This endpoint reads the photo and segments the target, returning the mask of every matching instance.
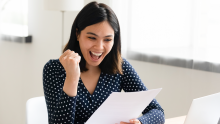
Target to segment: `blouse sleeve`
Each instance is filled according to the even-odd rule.
[[[141,80],[139,76],[134,69],[130,64],[129,62],[124,59],[122,66],[123,71],[122,82],[122,89],[126,92],[144,91],[148,90]],[[164,124],[165,122],[164,111],[159,104],[156,99],[153,99],[149,105],[144,109],[142,113],[143,115],[137,119],[143,124]]]
[[[43,69],[43,87],[45,99],[47,107],[48,117],[49,124],[73,124],[74,122],[75,116],[75,112],[76,100],[78,96],[72,97],[68,96],[63,90],[63,86],[65,79],[66,78],[61,78],[64,76],[65,72],[62,73],[63,66],[62,65],[59,61],[51,60],[45,64],[45,65]]]

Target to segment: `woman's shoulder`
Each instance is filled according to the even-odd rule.
[[[62,64],[60,63],[59,59],[50,59],[50,60],[46,62],[45,66],[50,66],[54,65],[52,66],[56,65],[57,65],[57,66]]]
[[[128,60],[127,60],[124,58],[123,57],[122,68],[124,74],[128,73],[128,74],[132,72],[133,73],[135,73],[135,70]]]
[[[123,62],[122,60],[122,67],[123,69],[127,67],[132,67],[129,61],[124,58],[122,58]]]
[[[44,70],[50,70],[48,71],[55,70],[59,71],[64,69],[62,65],[59,60],[60,59],[50,59],[49,62],[48,60],[44,66]]]

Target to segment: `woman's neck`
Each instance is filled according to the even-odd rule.
[[[86,68],[89,70],[85,72],[88,74],[94,74],[101,73],[101,68],[100,70],[99,66],[93,66],[86,64]]]

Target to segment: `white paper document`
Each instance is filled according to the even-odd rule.
[[[118,123],[118,124],[122,121],[127,122],[129,122],[130,119],[137,118],[142,112],[150,103],[156,96],[161,90],[162,88],[158,89],[155,89],[146,91],[132,92],[112,92],[110,95],[103,103],[93,114],[88,120],[86,123],[87,124],[113,124]]]

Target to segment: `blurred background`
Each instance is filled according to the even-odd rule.
[[[118,17],[121,29],[122,38],[122,56],[128,60],[136,70],[148,89],[164,88],[156,98],[159,102],[165,111],[165,117],[168,118],[187,115],[192,99],[215,93],[220,92],[220,59],[219,55],[220,51],[220,0],[165,0],[156,0],[152,1],[148,0],[97,0],[97,2],[104,3],[111,7]],[[71,27],[75,18],[79,11],[65,11],[65,12],[49,10],[45,8],[45,0],[0,0],[0,97],[0,124],[10,124],[14,123],[25,124],[25,109],[26,101],[33,97],[43,96],[43,83],[42,79],[43,67],[49,59],[58,59],[61,54],[61,48],[68,42],[70,35]],[[84,0],[84,5],[92,1],[90,0]]]

